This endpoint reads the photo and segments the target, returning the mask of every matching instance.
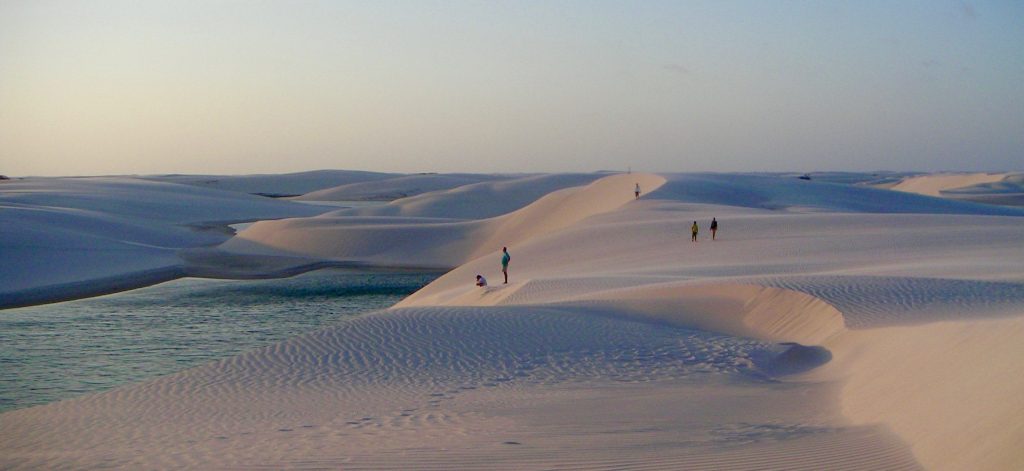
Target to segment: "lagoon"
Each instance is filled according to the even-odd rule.
[[[390,306],[435,279],[439,273],[394,273],[323,269],[289,278],[262,280],[219,280],[186,278],[113,295],[0,311],[0,412],[48,403],[180,371],[217,359],[228,357]]]

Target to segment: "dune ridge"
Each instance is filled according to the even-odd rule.
[[[174,183],[204,188],[270,196],[296,196],[343,185],[363,182],[382,181],[397,177],[399,174],[348,170],[316,170],[312,171],[284,174],[220,175],[196,175],[184,174],[152,175],[141,177],[153,181]]]
[[[473,220],[419,219],[436,217],[432,204],[423,206],[419,200],[394,202],[401,217],[365,216],[380,213],[380,207],[342,210],[314,217],[259,222],[220,246],[226,252],[271,254],[278,253],[299,254],[306,256],[396,266],[451,267],[493,251],[502,244],[511,245],[570,226],[575,222],[600,213],[611,211],[634,199],[631,190],[633,183],[642,182],[647,188],[657,188],[664,180],[660,177],[647,174],[609,176],[584,186],[561,189],[548,194],[526,206],[500,216]],[[501,194],[486,201],[498,201],[504,205],[507,197],[517,192],[522,182],[513,181],[488,184],[504,190]],[[447,202],[451,193],[425,194]],[[576,181],[576,177],[556,180],[563,184]],[[475,201],[470,199],[459,204],[474,206]],[[535,185],[536,177],[527,177],[528,183]],[[462,217],[466,212],[455,212]]]
[[[392,178],[343,184],[338,186],[307,192],[291,199],[298,201],[361,201],[366,200],[389,201],[418,195],[422,193],[445,190],[488,181],[495,181],[513,178],[505,175],[469,174],[416,174],[414,175],[403,175]]]

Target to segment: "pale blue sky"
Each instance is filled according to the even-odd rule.
[[[78,175],[144,173],[271,173],[330,168],[390,171],[550,172],[632,168],[646,171],[1024,170],[1024,1],[650,1],[500,2],[38,1],[0,1],[0,173],[10,175]]]

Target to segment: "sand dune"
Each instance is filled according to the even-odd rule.
[[[411,213],[415,216],[369,217],[363,214],[378,215],[382,207],[341,210],[315,217],[262,222],[255,224],[221,246],[226,252],[272,254],[277,253],[405,267],[452,267],[489,252],[567,227],[582,219],[615,209],[633,200],[632,187],[637,181],[648,188],[656,188],[665,180],[655,175],[635,174],[605,177],[586,186],[567,188],[550,193],[525,207],[497,217],[474,220],[427,219],[443,206],[435,201],[450,202],[452,192],[433,193],[394,202],[395,211],[401,214]],[[516,181],[487,184],[487,192],[492,194],[485,198],[480,185],[453,191],[460,194],[457,214],[464,217],[469,210],[485,216],[491,212],[482,209],[490,205],[506,207],[524,184],[545,185],[574,183],[579,177],[570,176],[564,179],[525,177],[526,182]]]
[[[294,256],[385,265],[435,264],[455,268],[394,307],[250,353],[144,383],[67,401],[0,414],[0,468],[51,468],[408,469],[1013,469],[1024,466],[1018,444],[1024,442],[1024,383],[1014,373],[1024,367],[1024,211],[899,192],[776,176],[707,174],[667,175],[609,175],[572,185],[574,177],[480,183],[399,200],[383,209],[358,209],[256,224],[213,251],[234,256]],[[509,202],[522,186],[563,184],[525,203]],[[509,285],[500,285],[499,247],[508,245],[512,254]],[[711,241],[706,227],[712,216],[722,222],[717,241]],[[699,242],[689,241],[689,226],[695,219],[701,227]],[[493,281],[485,289],[472,285],[477,272]],[[638,180],[646,193],[634,201],[631,188]]]
[[[775,210],[845,212],[876,213],[899,213],[1020,215],[1020,210],[993,208],[925,197],[912,193],[887,191],[868,187],[759,175],[715,174],[683,174],[673,176],[668,184],[659,191],[657,197],[686,202]]]
[[[395,174],[374,172],[343,170],[319,170],[315,171],[286,174],[226,175],[156,175],[141,177],[150,180],[182,184],[205,188],[274,196],[295,196],[348,184],[385,180],[399,176]]]
[[[498,181],[513,178],[508,175],[464,174],[415,174],[398,176],[391,178],[346,184],[310,192],[294,198],[300,201],[360,201],[364,200],[387,201],[414,196],[424,193],[442,190],[447,190],[458,187],[490,181]]]
[[[841,395],[843,414],[861,424],[884,423],[911,444],[920,463],[927,469],[1019,469],[1024,461],[1018,446],[1024,439],[1021,423],[1024,405],[1020,395],[1024,382],[1018,372],[1022,365],[1020,340],[1024,334],[1023,309],[1018,309],[1016,318],[975,321],[962,320],[859,332],[833,347],[838,350],[849,351],[851,365],[847,369],[846,385]]]
[[[1024,205],[1024,174],[1018,173],[998,173],[992,174],[977,173],[973,174],[952,174],[924,175],[903,179],[895,184],[884,186],[895,190],[910,192],[957,200],[996,205],[1020,207]]]
[[[457,219],[481,219],[499,216],[519,209],[554,191],[588,184],[607,175],[592,174],[550,174],[534,175],[494,182],[484,182],[403,198],[382,206],[349,210],[342,210],[324,216],[390,216],[427,217]]]
[[[184,275],[184,263],[177,254],[180,249],[218,244],[231,236],[217,224],[246,220],[319,214],[325,210],[246,195],[131,178],[41,178],[15,180],[0,185],[0,238],[3,242],[4,263],[0,264],[0,308],[87,296],[151,284]]]
[[[1024,174],[1017,173],[1007,175],[1004,179],[994,182],[983,183],[970,186],[944,190],[942,196],[948,198],[981,203],[1011,206],[1024,206]]]
[[[965,173],[963,174],[932,174],[909,177],[904,179],[889,188],[895,190],[933,196],[941,196],[943,192],[983,184],[1002,181],[1010,174],[1004,173]]]

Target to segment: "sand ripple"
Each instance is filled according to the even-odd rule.
[[[0,415],[0,467],[122,466],[131,467],[191,466],[236,463],[271,441],[303,435],[302,452],[277,449],[274,456],[298,454],[318,455],[325,439],[382,440],[410,443],[496,433],[506,424],[477,411],[520,403],[526,395],[586,386],[683,381],[697,376],[759,380],[754,360],[777,347],[758,341],[629,320],[572,307],[545,308],[524,306],[493,308],[468,307],[400,309],[373,314],[245,354],[149,382],[75,399]],[[501,445],[511,459],[522,458],[525,469],[554,458],[544,453],[519,456],[512,445]],[[437,467],[473,467],[474,453],[468,453],[462,462],[439,459]],[[168,451],[152,456],[135,456],[132,448],[154,449],[155,444]],[[417,468],[431,469],[431,453],[417,454]],[[87,452],[101,444],[110,452],[106,462]],[[291,463],[285,467],[315,467],[338,461]],[[489,407],[457,408],[457,404],[485,401]],[[387,456],[374,458],[374,462],[389,463]]]
[[[1024,284],[1005,282],[909,277],[871,276],[834,276],[791,276],[757,279],[756,283],[806,293],[824,300],[842,311],[846,325],[853,329],[915,324],[946,320],[961,320],[1019,315],[1024,309]]]

